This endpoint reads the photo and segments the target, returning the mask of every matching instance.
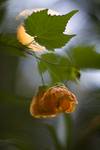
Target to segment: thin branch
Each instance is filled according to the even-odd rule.
[[[57,63],[52,63],[39,57],[34,53],[36,52],[31,52],[27,51],[25,52],[33,56],[37,59],[44,62],[49,64],[52,65],[56,65],[56,67],[65,67],[61,65],[60,65]],[[67,67],[65,68],[70,68],[68,67]]]

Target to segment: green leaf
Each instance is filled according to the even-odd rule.
[[[77,46],[79,47],[72,48],[69,52],[69,56],[71,59],[73,63],[77,68],[82,69],[100,69],[100,53],[97,53],[95,47],[91,46]]]
[[[16,38],[15,34],[11,34],[7,33],[9,34],[0,34],[0,53],[13,55],[14,56],[24,56],[24,53],[23,48],[18,42]]]
[[[45,73],[43,72],[48,71],[50,75],[52,82],[55,83],[60,82],[66,80],[75,80],[77,77],[77,73],[79,73],[79,71],[75,68],[74,67],[70,61],[67,56],[63,56],[53,53],[49,53],[41,55],[41,57],[38,62],[39,71],[42,73]]]
[[[60,48],[66,44],[74,35],[67,35],[63,34],[63,33],[65,29],[65,27],[71,17],[76,13],[77,13],[77,10],[73,10],[73,11],[65,15],[58,15],[60,16],[53,15],[55,16],[48,15],[48,10],[46,9],[47,10],[43,10],[39,12],[34,13],[31,15],[25,20],[25,24],[24,25],[27,33],[34,37],[36,41],[37,42],[41,45],[45,46],[47,49],[51,49]]]

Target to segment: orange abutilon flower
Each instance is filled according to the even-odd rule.
[[[38,50],[38,52],[46,50],[46,48],[35,41],[35,37],[32,36],[27,33],[25,27],[24,28],[24,23],[21,23],[17,28],[17,32],[16,35],[17,33],[17,38],[20,43],[33,51],[37,52]],[[40,11],[38,9],[34,10],[29,10],[27,9],[23,11],[17,16],[16,15],[16,20],[17,20],[21,19],[19,18],[23,16],[25,20],[25,18],[26,18],[34,12]],[[40,10],[42,10],[41,8]]]
[[[45,47],[44,47],[40,45],[35,41],[34,37],[33,37],[26,33],[26,31],[23,24],[20,24],[17,29],[17,38],[19,42],[23,45],[27,46],[29,48],[33,51],[41,51],[45,50]]]
[[[76,104],[78,104],[77,100],[75,95],[64,86],[62,86],[56,85],[58,86],[54,86],[47,89],[45,88],[40,89],[37,94],[37,95],[33,97],[30,107],[30,112],[33,117],[38,118],[48,118],[57,116],[60,113],[70,113],[74,111]]]

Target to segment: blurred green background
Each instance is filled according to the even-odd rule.
[[[70,1],[64,0],[53,0],[49,1],[39,0],[28,1],[24,0],[20,1],[14,0],[0,0],[0,33],[14,33],[19,23],[15,18],[18,13],[25,9],[30,9],[40,7],[53,9],[60,12],[64,14],[74,9],[78,9],[79,13],[72,18],[68,25],[68,26],[73,33],[78,35],[70,41],[63,49],[59,49],[59,53],[63,50],[70,53],[68,54],[73,58],[73,62],[80,71],[81,76],[78,82],[68,81],[67,80],[66,85],[77,95],[79,104],[78,105],[75,112],[70,115],[68,114],[61,114],[55,118],[47,119],[35,119],[30,116],[29,109],[30,103],[33,96],[37,90],[39,85],[41,85],[41,78],[39,74],[38,70],[36,66],[36,59],[28,55],[27,58],[13,56],[8,54],[4,52],[4,48],[6,52],[7,47],[3,48],[0,44],[0,150],[81,150],[100,150],[100,70],[100,49],[99,51],[100,43],[100,4],[99,0],[75,0],[77,1],[69,0]],[[92,51],[92,50],[88,48],[84,49],[84,44],[88,45],[92,45],[96,47],[96,51]],[[71,51],[71,47],[77,46],[81,44],[81,48],[75,51]],[[45,81],[49,82],[48,76],[44,74]]]

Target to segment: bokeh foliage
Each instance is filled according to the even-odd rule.
[[[67,135],[66,142],[65,146],[61,145],[56,132],[55,128],[42,120],[37,120],[31,117],[29,113],[29,108],[31,97],[28,99],[24,97],[18,97],[13,91],[9,92],[1,88],[0,93],[0,149],[3,150],[13,149],[14,150],[39,150],[41,147],[41,150],[49,150],[53,149],[58,150],[70,150],[72,146],[72,119],[70,115],[64,115],[65,125],[68,130]],[[4,58],[5,53],[10,59],[14,56],[21,57],[26,56],[27,52],[37,59],[37,66],[41,76],[48,70],[52,83],[53,84],[57,82],[61,82],[71,80],[71,81],[79,79],[80,74],[80,70],[87,69],[100,69],[100,54],[96,52],[95,47],[91,46],[82,46],[82,45],[75,47],[70,48],[68,52],[67,50],[65,55],[58,54],[54,51],[50,52],[50,51],[43,54],[39,55],[33,52],[29,49],[26,51],[27,48],[19,43],[16,37],[16,32],[15,34],[9,33],[3,34],[5,33],[0,33],[0,56]],[[29,17],[25,20],[25,26],[26,30],[30,35],[35,36],[35,40],[40,44],[44,46],[49,50],[53,50],[56,48],[60,48],[64,46],[74,35],[67,35],[63,34],[65,27],[66,23],[68,23],[69,19],[77,12],[76,10],[62,16],[53,16],[47,15],[47,10],[44,10],[37,13],[34,13]],[[0,22],[2,22],[3,17],[5,13],[5,7],[1,7],[0,10],[0,17]],[[0,1],[0,5],[3,4],[4,1]],[[43,133],[45,137],[43,141]],[[77,150],[77,145],[76,148]]]

